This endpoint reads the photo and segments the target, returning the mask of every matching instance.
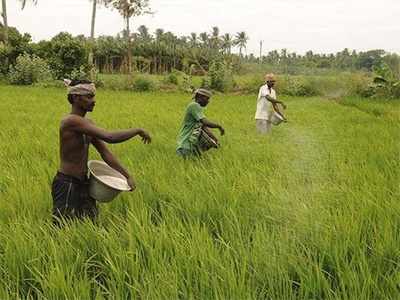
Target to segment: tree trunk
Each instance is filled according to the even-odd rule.
[[[130,18],[128,17],[126,17],[126,22],[127,46],[128,52],[127,54],[128,72],[130,75],[132,70],[131,66],[132,62],[131,43],[130,30],[130,26],[129,22]]]
[[[2,0],[2,14],[4,25],[4,36],[5,44],[9,43],[8,42],[8,24],[7,15],[6,0]]]
[[[92,0],[93,2],[92,12],[91,27],[91,34],[90,36],[92,41],[94,40],[95,26],[96,12],[97,4],[97,0]]]
[[[91,80],[94,81],[95,73],[94,67],[95,69],[94,62],[94,55],[93,51],[94,45],[94,38],[95,26],[96,12],[97,0],[91,0],[93,1],[92,14],[91,25],[90,44],[90,49],[88,59],[89,66],[92,65],[91,72],[90,77],[91,75]]]

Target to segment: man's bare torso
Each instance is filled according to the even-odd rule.
[[[79,132],[72,130],[70,124],[71,118],[76,116],[67,115],[61,122],[60,127],[60,172],[72,176],[82,179],[86,177],[87,173],[88,152],[91,141],[91,137],[85,135]]]

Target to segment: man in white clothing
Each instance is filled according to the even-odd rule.
[[[268,133],[272,127],[271,119],[274,112],[274,106],[279,103],[285,108],[287,107],[283,102],[276,100],[276,93],[273,88],[276,81],[274,74],[270,73],[265,75],[266,84],[260,88],[257,100],[257,108],[255,116],[256,122],[256,127],[258,132],[264,134]]]

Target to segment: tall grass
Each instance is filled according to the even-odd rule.
[[[96,111],[89,117],[105,128],[145,127],[153,134],[153,144],[144,146],[137,140],[111,146],[112,150],[136,177],[138,188],[136,192],[124,194],[111,203],[101,205],[99,224],[75,223],[60,230],[53,228],[50,221],[51,200],[50,183],[58,166],[58,122],[69,109],[63,90],[0,86],[0,278],[0,299],[301,299],[396,299],[400,291],[400,275],[399,130],[399,118],[372,114],[353,106],[347,106],[317,98],[287,98],[289,123],[275,128],[269,137],[255,135],[254,123],[255,95],[243,96],[220,95],[213,99],[206,112],[207,116],[222,123],[226,129],[226,136],[221,139],[222,149],[208,152],[200,161],[182,161],[175,154],[175,139],[189,96],[178,93],[137,93],[104,91],[98,93]],[[388,110],[399,109],[399,104],[394,102]],[[91,158],[100,157],[93,151]],[[364,102],[366,107],[375,103]]]

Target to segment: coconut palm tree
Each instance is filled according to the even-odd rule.
[[[138,33],[138,37],[141,41],[146,42],[150,41],[152,38],[151,33],[150,35],[148,28],[144,25],[142,25],[137,28]]]
[[[234,41],[232,35],[228,33],[227,33],[222,36],[222,41],[221,46],[225,54],[231,54],[231,49]]]
[[[128,59],[128,72],[131,73],[132,53],[131,37],[130,28],[130,19],[135,16],[138,16],[146,14],[150,14],[152,13],[149,6],[149,0],[107,0],[107,3],[111,4],[114,8],[118,10],[118,11],[125,20],[126,22],[126,27],[125,31],[126,31],[127,46],[128,51],[127,55]]]
[[[24,9],[26,4],[28,1],[26,0],[20,0],[20,1],[22,5],[22,9]],[[37,0],[30,0],[32,3],[36,5],[37,4]]]
[[[236,38],[234,42],[236,46],[240,47],[239,48],[239,53],[241,57],[242,55],[242,49],[245,48],[246,48],[247,43],[249,39],[249,38],[245,32],[243,30],[242,32],[238,32],[235,37]]]
[[[3,25],[4,27],[4,42],[7,43],[8,39],[8,26],[7,13],[6,0],[2,0],[2,10],[1,15],[3,19],[2,27]]]
[[[8,28],[7,9],[7,5],[6,0],[2,0],[2,10],[1,15],[3,19],[4,33],[4,38],[6,44],[8,41]],[[20,0],[20,1],[22,5],[22,9],[24,9],[27,2],[27,0]],[[37,0],[29,0],[35,4],[37,4]]]
[[[202,32],[201,34],[200,32],[199,38],[201,42],[203,47],[208,47],[209,41],[209,37],[207,33],[206,32]]]
[[[159,28],[155,30],[155,35],[156,41],[160,41],[162,38],[164,34],[164,30],[160,28]]]
[[[211,48],[216,49],[217,49],[221,46],[220,45],[219,28],[217,27],[213,27],[212,30],[210,37],[210,42]]]
[[[194,48],[195,47],[197,46],[198,42],[197,33],[193,32],[192,32],[189,37],[189,43],[190,47]]]
[[[97,8],[97,4],[102,4],[107,5],[108,0],[90,0],[93,2],[92,7],[92,13],[91,24],[90,37],[91,45],[88,60],[89,64],[92,64],[93,62],[93,49],[95,30],[95,24]]]

